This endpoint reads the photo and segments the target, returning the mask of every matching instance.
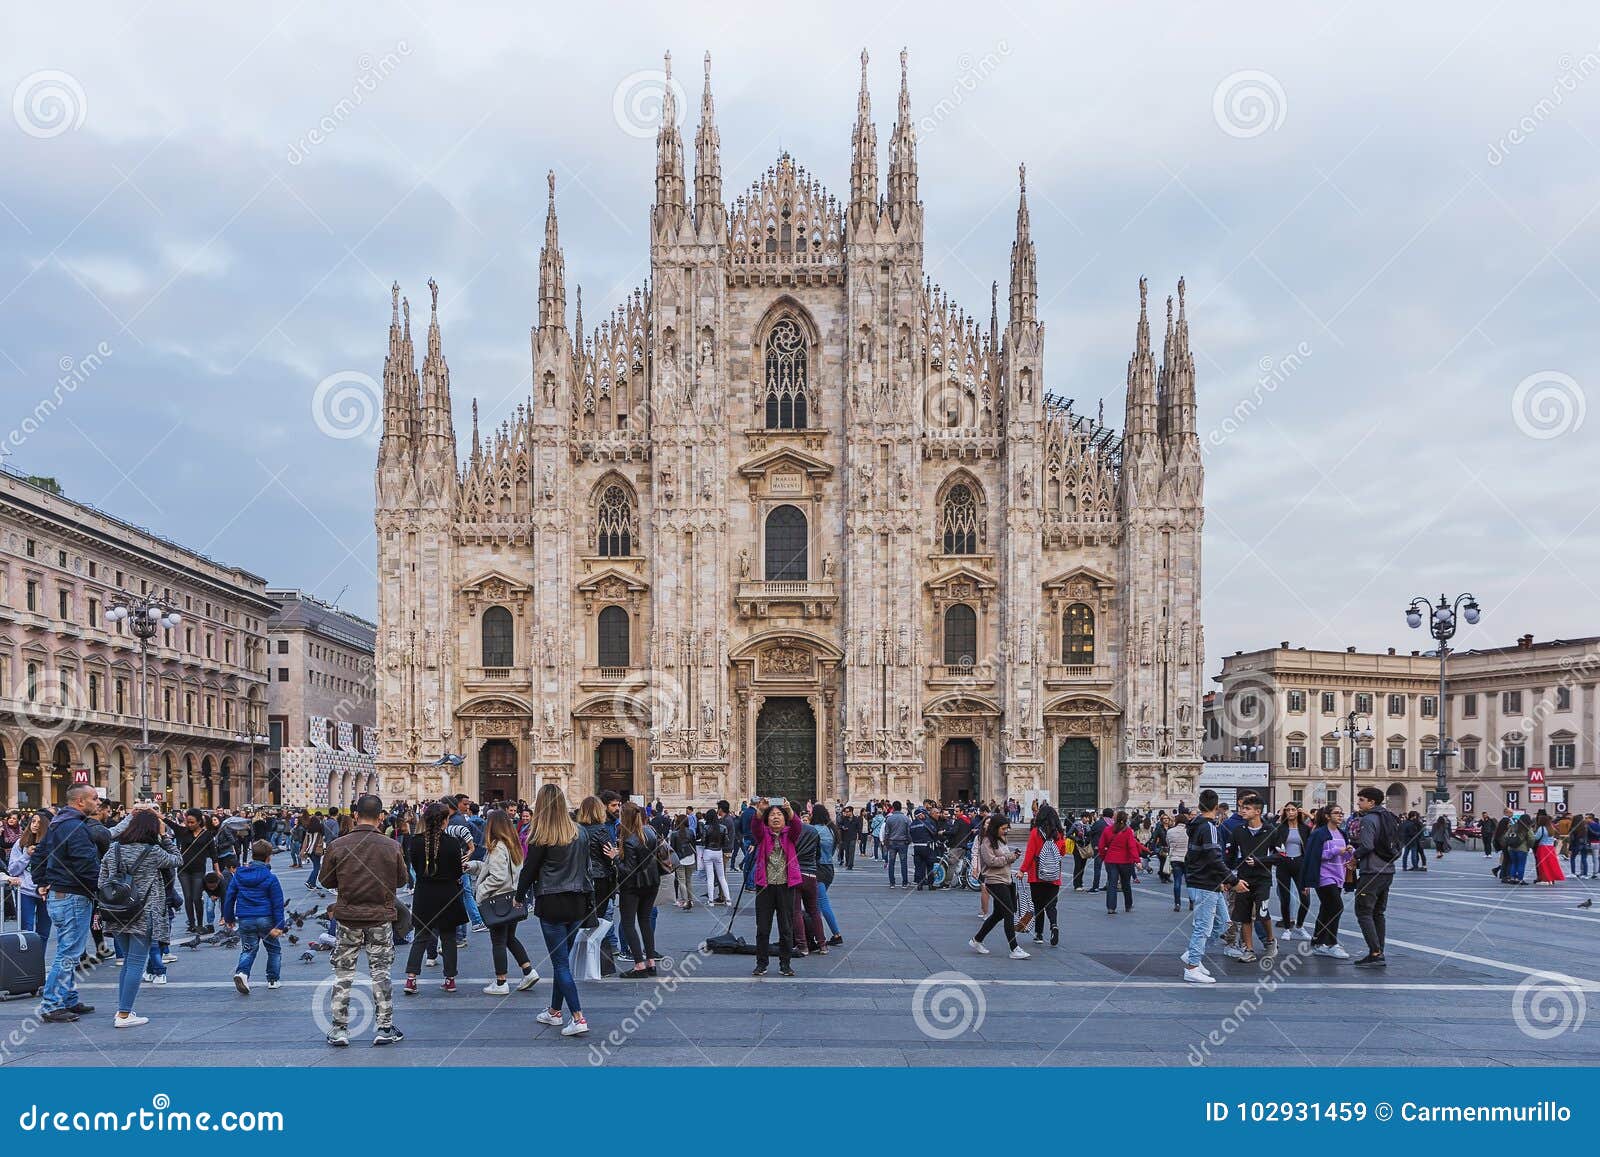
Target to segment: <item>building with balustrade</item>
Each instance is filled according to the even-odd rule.
[[[0,795],[12,808],[60,804],[74,782],[92,783],[114,798],[135,800],[141,787],[138,753],[141,738],[140,647],[128,623],[106,616],[119,593],[165,598],[181,615],[178,625],[156,631],[145,658],[144,705],[149,715],[151,790],[167,803],[236,807],[271,798],[264,749],[250,742],[265,726],[266,683],[263,624],[276,609],[260,577],[205,556],[61,493],[52,480],[25,476],[0,466]]]
[[[1200,768],[1202,470],[1184,285],[1168,300],[1163,348],[1155,350],[1141,280],[1121,433],[1066,398],[1073,390],[1047,375],[1026,178],[1021,171],[1006,291],[994,290],[987,324],[928,279],[912,100],[902,53],[898,104],[882,180],[864,53],[846,195],[836,199],[786,152],[728,203],[707,57],[691,170],[686,163],[676,82],[669,81],[655,153],[648,281],[587,329],[578,288],[570,294],[551,174],[525,402],[484,430],[474,402],[469,441],[458,444],[436,285],[418,372],[409,304],[395,286],[383,379],[383,430],[376,470],[379,774],[388,795],[528,798],[546,781],[579,796],[601,788],[676,803],[763,794],[805,799],[1048,797],[1075,807],[1168,801],[1190,795]]]

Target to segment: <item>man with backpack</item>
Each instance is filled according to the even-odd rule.
[[[1087,849],[1093,854],[1093,849],[1098,849],[1101,835],[1113,824],[1114,810],[1106,807],[1101,814],[1088,829]],[[1095,893],[1101,891],[1101,882],[1103,862],[1098,855],[1094,855],[1094,868],[1090,892]]]
[[[1357,919],[1367,946],[1367,954],[1353,962],[1357,967],[1385,967],[1386,906],[1395,871],[1395,862],[1401,855],[1400,825],[1398,818],[1383,805],[1384,794],[1376,787],[1366,787],[1358,791],[1356,799],[1357,814],[1353,822],[1357,880],[1355,904]]]

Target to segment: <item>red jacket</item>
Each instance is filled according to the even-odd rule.
[[[1030,832],[1020,869],[1029,883],[1042,883],[1038,875],[1038,858],[1043,846],[1043,840],[1035,826]],[[1065,861],[1065,838],[1059,834],[1054,842]],[[1060,882],[1059,879],[1047,882]]]
[[[1125,828],[1119,832],[1109,826],[1102,834],[1097,851],[1104,862],[1108,864],[1133,864],[1138,862],[1144,849],[1131,828]]]

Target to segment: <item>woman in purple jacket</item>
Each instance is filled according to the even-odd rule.
[[[801,885],[801,871],[794,844],[804,825],[784,802],[769,804],[752,827],[754,866],[753,880],[756,886],[757,960],[753,975],[758,977],[766,975],[769,961],[770,933],[775,915],[778,923],[780,974],[786,977],[795,976],[791,966],[793,946],[792,912],[794,903],[793,890]]]

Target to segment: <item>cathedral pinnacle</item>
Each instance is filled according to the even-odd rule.
[[[871,119],[871,107],[867,72],[869,54],[864,47],[861,56],[861,80],[858,98],[858,111],[852,139],[850,217],[853,225],[870,224],[876,217],[878,197],[878,170],[876,152],[876,131]]]
[[[719,222],[722,205],[722,188],[720,158],[720,135],[715,123],[715,114],[711,83],[711,56],[708,50],[704,57],[704,86],[702,95],[700,124],[696,136],[695,208],[697,226],[706,220],[707,214],[714,214],[714,222]]]
[[[908,83],[908,52],[903,48],[900,54],[901,78],[896,125],[891,138],[888,189],[890,209],[897,223],[903,212],[917,201],[917,171],[915,130],[911,117]]]
[[[544,243],[540,253],[539,328],[563,329],[565,321],[564,261],[559,240],[555,196],[555,172],[551,170],[547,173],[548,189],[548,201]]]
[[[664,78],[661,113],[657,136],[656,197],[656,208],[658,216],[662,210],[680,210],[684,207],[685,185],[683,149],[678,123],[674,82],[672,78],[670,50],[664,56]]]
[[[1031,236],[1031,227],[1026,195],[1026,176],[1025,163],[1019,166],[1019,198],[1017,214],[1016,235],[1012,249],[1010,267],[1010,324],[1036,324],[1037,280],[1036,255]]]

